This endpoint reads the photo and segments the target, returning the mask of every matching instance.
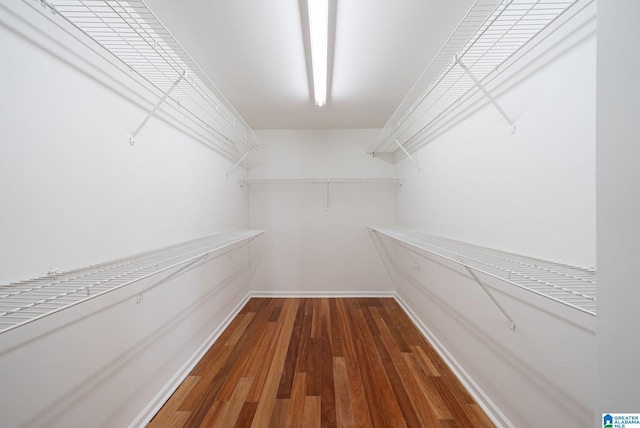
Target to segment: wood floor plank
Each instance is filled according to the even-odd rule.
[[[255,358],[255,353],[250,352],[246,352],[239,355],[222,386],[215,399],[221,401],[229,401],[232,395],[236,389],[237,385],[241,378],[254,378],[256,374],[249,374],[249,369]],[[254,332],[248,342],[251,344],[256,343],[257,337],[263,332],[263,336],[267,336],[272,330],[271,325],[268,325]]]
[[[315,299],[283,299],[257,298],[250,299],[148,426],[184,428],[207,427],[308,427],[445,427],[494,427],[490,420],[393,298]]]
[[[305,398],[304,411],[304,415],[303,428],[321,428],[321,398],[318,396],[308,396],[308,394]]]
[[[224,413],[229,403],[225,401],[214,401],[202,420],[199,426],[208,427],[212,427],[221,426],[217,424],[218,420]]]
[[[180,413],[183,418],[186,413],[187,419],[190,412],[179,412],[178,408],[182,403],[186,397],[200,379],[200,376],[187,376],[168,401],[154,417],[147,426],[151,428],[163,428],[171,425],[171,421],[176,418],[176,414]]]
[[[402,384],[402,381],[397,369],[390,355],[383,342],[382,336],[376,336],[374,338],[385,372],[399,408],[401,411],[401,415],[406,426],[411,427],[417,427],[421,426],[419,419],[406,390]]]
[[[459,425],[467,427],[472,427],[473,425],[461,405],[456,399],[454,394],[451,389],[449,382],[441,377],[433,377],[428,380],[433,383],[438,393],[449,410],[454,419]]]
[[[428,376],[427,376],[417,362],[415,358],[404,358],[411,372],[417,380],[421,389],[427,398],[428,403],[435,413],[438,419],[453,419],[452,415],[443,399],[433,384],[428,381],[433,378]]]
[[[197,387],[202,386],[206,388],[204,391],[197,391],[200,393],[193,404],[193,408],[188,423],[193,426],[197,426],[201,424],[231,372],[237,362],[245,352],[245,348],[248,344],[253,333],[261,323],[258,322],[249,324],[234,347],[225,347],[232,349],[219,368],[216,374],[210,382],[204,383],[203,379],[198,383]],[[267,308],[271,303],[269,301]]]
[[[401,385],[397,385],[396,392],[400,403],[406,400],[407,402],[412,404],[412,409],[407,409],[415,411],[418,421],[407,418],[407,424],[412,427],[415,422],[419,426],[429,427],[438,425],[437,416],[429,404],[427,399],[410,369],[403,354],[410,355],[410,353],[403,353],[401,349],[405,345],[397,343],[398,335],[393,335],[385,319],[376,319],[378,327],[382,334],[381,338],[389,354],[400,379]],[[396,329],[403,326],[395,324]],[[406,411],[403,406],[403,411],[406,417]]]
[[[336,298],[329,301],[329,318],[331,321],[331,344],[333,357],[345,357],[344,348],[344,338],[343,334],[344,330],[342,317],[340,317]]]
[[[369,376],[372,376],[373,386],[380,395],[379,405],[384,409],[384,415],[388,425],[392,427],[402,427],[406,426],[405,419],[392,387],[391,382],[385,371],[385,367],[379,353],[379,349],[373,337],[380,334],[368,308],[356,310],[355,319],[356,323],[359,327],[364,348],[364,355],[369,365]],[[359,355],[359,363],[363,363]],[[371,405],[368,409],[372,410]]]
[[[251,378],[241,378],[238,382],[234,391],[227,405],[223,415],[220,416],[215,426],[225,428],[234,426],[239,416],[253,381]]]
[[[353,412],[354,422],[357,427],[368,427],[372,426],[362,380],[355,347],[355,339],[352,328],[353,322],[350,310],[351,307],[345,299],[337,299],[338,314],[343,331],[343,349],[345,356],[345,360],[348,384]]]
[[[233,327],[233,333],[225,343],[225,346],[234,346],[240,338],[255,315],[255,312],[250,312],[241,317],[241,321],[237,327]]]
[[[249,374],[255,379],[248,397],[248,401],[259,401],[263,391],[265,383],[270,372],[270,365],[272,364],[274,357],[278,351],[278,346],[282,346],[282,342],[279,341],[279,337],[282,335],[286,316],[286,313],[281,312],[281,315],[276,322],[269,322],[268,324],[273,326],[274,330],[271,340],[268,341],[261,354],[255,353],[254,363]]]
[[[291,398],[294,379],[294,375],[296,371],[296,363],[301,341],[302,328],[304,320],[304,300],[301,300],[296,311],[296,316],[292,333],[288,348],[277,394],[277,399]]]
[[[327,312],[321,321],[321,346],[320,350],[321,354],[320,365],[320,385],[321,407],[321,415],[323,427],[333,428],[337,427],[334,378],[333,367],[333,360],[330,336],[330,326]]]
[[[245,402],[242,408],[239,416],[234,427],[235,428],[245,428],[250,426],[255,414],[257,407],[258,402]]]
[[[474,426],[491,426],[492,424],[491,420],[478,404],[467,404],[463,407],[465,412]]]
[[[216,354],[218,357],[218,361],[212,360],[208,366],[208,370],[201,369],[198,371],[200,379],[197,383],[186,395],[182,401],[178,406],[178,410],[193,412],[198,408],[199,404],[203,402],[205,398],[204,397],[210,394],[212,382],[216,377],[221,369],[223,368],[232,352],[233,348],[225,346],[223,350]],[[195,369],[192,374],[196,373]]]
[[[337,425],[341,427],[355,427],[352,405],[351,406],[352,400],[350,394],[348,377],[346,365],[346,361],[344,357],[333,357],[334,367],[333,371],[334,375],[335,392],[336,412]]]
[[[302,316],[303,318],[301,327],[299,347],[295,364],[295,371],[301,371],[306,372],[307,361],[309,357],[309,348],[308,350],[311,334],[312,316],[308,314],[304,313]],[[304,304],[305,308],[308,305]]]
[[[265,427],[269,426],[271,415],[275,401],[280,378],[293,328],[299,300],[297,299],[291,299],[286,302],[283,308],[284,316],[284,322],[282,330],[279,336],[274,357],[271,364],[264,387],[260,396],[252,424],[252,428]]]
[[[306,382],[306,374],[301,372],[296,372],[294,377],[293,384],[287,417],[284,426],[286,428],[297,428],[301,427],[304,419],[305,400]]]
[[[290,399],[276,399],[274,405],[273,410],[271,414],[271,419],[269,424],[269,428],[281,428],[285,426],[288,414],[290,407]]]
[[[307,375],[306,394],[310,396],[320,396],[321,390],[321,374],[320,366],[321,368],[322,342],[322,338],[308,338],[308,348],[305,371]]]
[[[179,411],[174,412],[168,420],[164,421],[162,425],[158,425],[158,427],[167,428],[183,428],[187,422],[191,412]]]
[[[368,406],[368,411],[370,416],[371,424],[374,428],[388,427],[382,402],[382,398],[374,380],[374,369],[368,358],[366,349],[362,340],[359,337],[356,341],[356,350],[359,365],[362,376],[363,388]]]
[[[412,354],[415,358],[417,362],[427,376],[439,376],[441,375],[437,367],[433,364],[432,359],[427,356],[423,347],[417,346],[412,346],[411,348]]]

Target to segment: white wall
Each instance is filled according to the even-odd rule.
[[[419,172],[407,158],[399,164],[399,174],[408,178],[398,194],[398,223],[439,235],[524,254],[585,267],[595,266],[595,5],[592,5],[571,24],[580,28],[569,34],[563,29],[545,43],[548,53],[531,62],[530,55],[511,68],[518,73],[507,72],[491,86],[501,106],[516,122],[517,132],[511,135],[509,126],[494,107],[485,102],[485,106],[415,153],[421,167]]]
[[[640,3],[632,0],[600,1],[598,8],[597,170],[598,264],[597,387],[595,426],[602,426],[602,412],[640,412],[640,395],[637,388],[640,383],[640,373],[638,369],[640,312],[638,306],[640,295],[637,278],[637,262],[640,257],[640,186],[640,170],[638,160],[640,156],[640,84],[637,77],[640,66],[640,27],[636,24],[640,13]]]
[[[595,67],[596,63],[595,2],[539,46],[549,48],[546,54],[523,57],[523,65],[515,64],[491,85],[499,103],[517,122],[517,133],[510,136],[510,128],[493,106],[486,104],[415,153],[422,167],[419,172],[406,158],[398,165],[399,175],[406,176],[406,182],[398,194],[398,224],[433,234],[550,260],[587,267],[595,265]],[[549,425],[575,427],[591,425],[594,405],[595,319],[575,314],[560,305],[551,305],[537,297],[503,285],[490,283],[500,302],[517,322],[515,334],[508,331],[507,322],[466,272],[424,260],[423,272],[417,272],[401,253],[396,255],[407,266],[403,275],[396,275],[397,292],[416,317],[434,336],[513,425],[520,427]]]
[[[128,144],[129,133],[137,127],[158,97],[49,21],[51,14],[34,2],[2,2],[0,9],[0,48],[3,58],[0,76],[2,99],[0,106],[0,201],[0,284],[44,275],[49,268],[72,269],[221,231],[247,227],[247,196],[234,180],[227,180],[224,173],[233,163],[187,135],[181,116],[152,118],[139,136],[135,148]],[[2,335],[0,339],[0,411],[3,426],[125,426],[130,423],[217,330],[249,293],[246,250],[177,274],[146,293],[144,301],[136,305],[136,293],[147,284],[140,283],[29,326]]]
[[[262,293],[366,293],[390,292],[389,281],[369,236],[367,226],[374,224],[392,224],[395,220],[395,196],[397,184],[331,184],[328,210],[326,204],[326,184],[253,184],[249,190],[249,224],[251,228],[268,230],[262,240],[261,259],[252,284],[252,290]],[[257,133],[268,149],[250,155],[250,178],[310,178],[320,177],[339,178],[394,177],[394,166],[367,155],[366,148],[375,137],[377,130],[264,130]]]

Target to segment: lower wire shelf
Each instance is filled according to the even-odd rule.
[[[61,273],[53,273],[43,277],[6,285],[0,285],[0,334],[91,299],[178,266],[199,261],[212,253],[245,245],[265,231],[261,230],[239,230],[211,235],[128,257]]]
[[[465,266],[469,272],[480,272],[591,315],[596,316],[596,271],[511,253],[430,235],[396,226],[370,226],[371,230],[394,240],[405,249],[413,248]]]

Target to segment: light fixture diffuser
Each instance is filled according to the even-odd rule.
[[[326,104],[327,94],[328,43],[328,0],[308,0],[309,23],[313,85],[315,103],[318,107]]]

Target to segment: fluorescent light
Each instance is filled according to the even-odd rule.
[[[328,0],[308,0],[308,4],[310,35],[312,70],[315,104],[321,106],[326,105],[327,91],[327,73],[328,63],[327,59],[328,53]]]

